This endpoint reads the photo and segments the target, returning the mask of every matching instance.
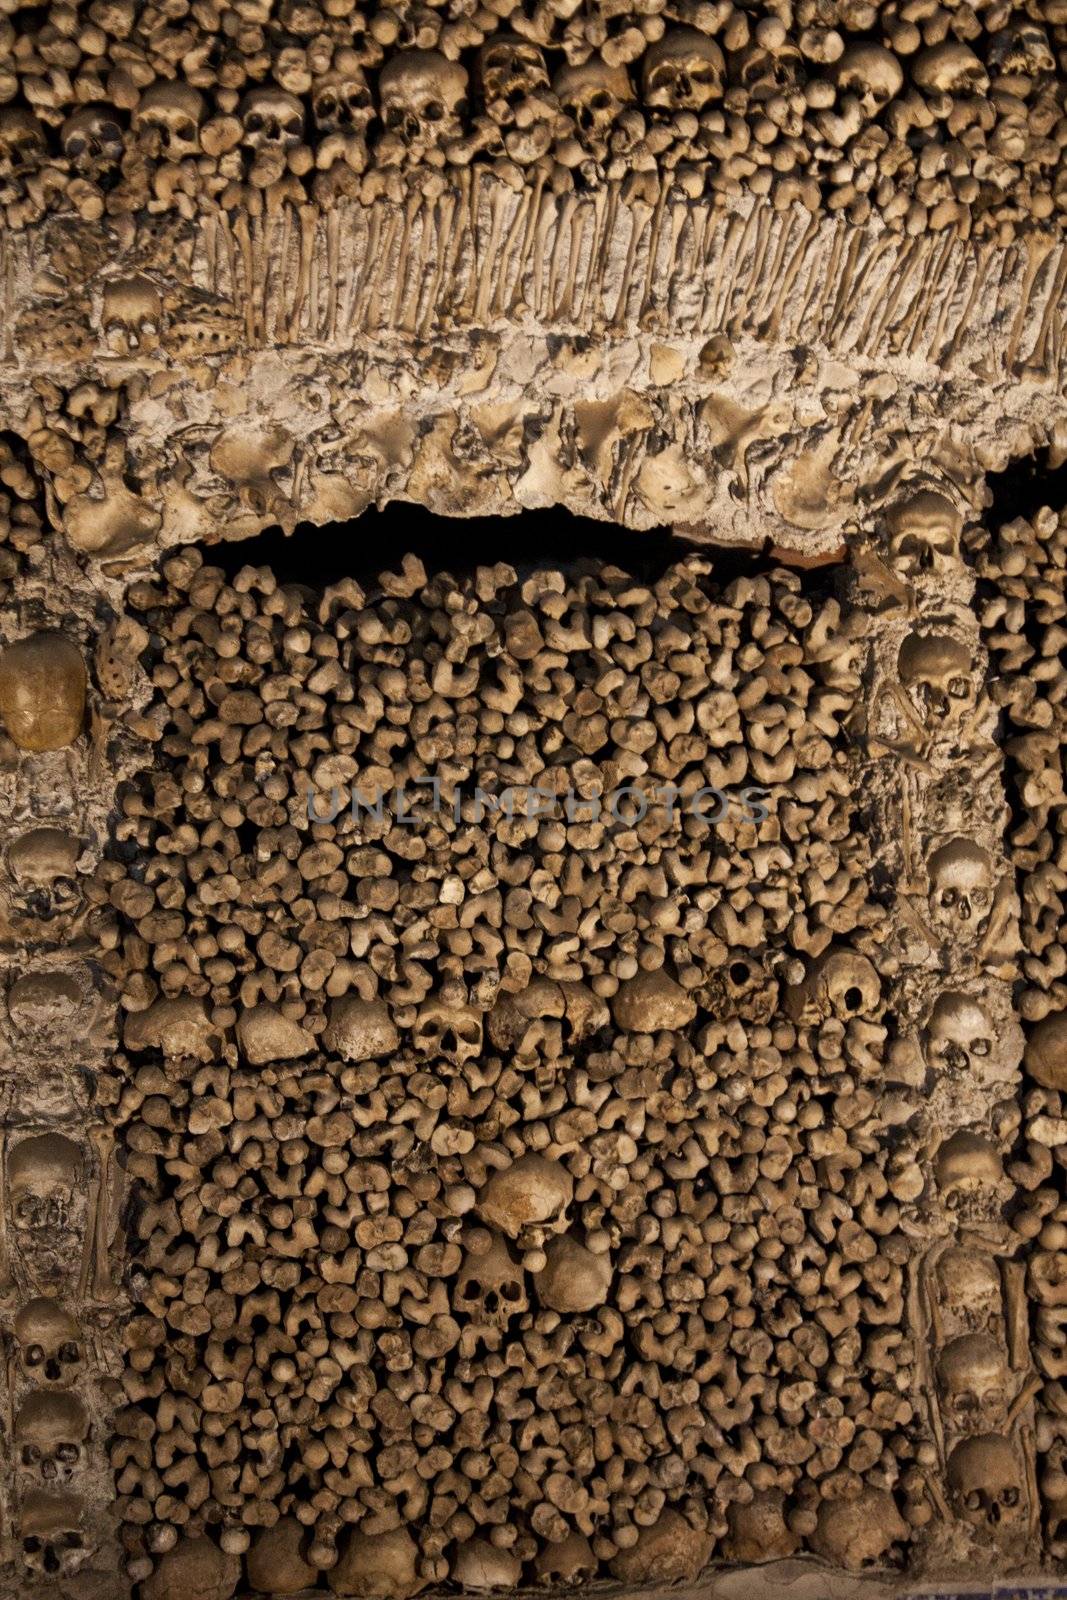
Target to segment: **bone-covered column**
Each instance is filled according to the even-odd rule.
[[[1007,816],[995,708],[985,688],[986,660],[972,603],[973,577],[959,555],[962,519],[949,496],[928,482],[903,493],[884,518],[884,540],[858,558],[857,602],[871,609],[866,707],[866,787],[889,915],[882,970],[892,979],[896,1037],[889,1056],[884,1092],[898,1130],[893,1167],[910,1200],[905,1225],[916,1241],[909,1311],[928,1433],[910,1489],[926,1496],[920,1565],[930,1573],[980,1562],[993,1570],[1027,1557],[1036,1525],[1032,1399],[1020,1241],[1010,1225],[1016,1189],[1004,1166],[1016,1138],[1022,1035],[1013,1015],[1011,986],[1017,945],[1017,903],[1003,845]]]

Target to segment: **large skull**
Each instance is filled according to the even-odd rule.
[[[957,940],[961,937],[976,938],[987,920],[992,903],[994,888],[994,865],[988,851],[966,838],[957,837],[933,852],[928,861],[931,912],[935,927],[947,940]]]
[[[482,1334],[487,1330],[503,1330],[512,1317],[526,1311],[529,1306],[523,1267],[513,1259],[507,1241],[498,1235],[493,1237],[487,1248],[479,1253],[468,1251],[463,1260],[452,1296],[453,1309],[466,1318],[473,1334]]]
[[[124,131],[116,113],[106,105],[82,105],[65,119],[60,130],[60,141],[65,155],[74,171],[90,178],[97,179],[117,169],[122,159],[124,148]]]
[[[176,1546],[164,1555],[140,1591],[142,1600],[174,1600],[178,1596],[188,1600],[231,1600],[241,1575],[241,1562],[238,1556],[226,1553],[205,1536],[181,1538]]]
[[[883,1490],[867,1488],[854,1497],[825,1499],[819,1504],[816,1528],[811,1541],[813,1550],[836,1566],[855,1571],[881,1563],[893,1544],[908,1537],[909,1530],[889,1493]]]
[[[74,1394],[54,1389],[44,1389],[30,1395],[23,1404],[15,1421],[14,1435],[20,1466],[47,1484],[69,1481],[81,1461],[89,1427],[88,1415],[81,1401]]]
[[[989,37],[986,56],[989,67],[997,75],[1017,76],[1033,79],[1045,73],[1054,72],[1056,63],[1046,32],[1037,22],[1015,17],[1011,26],[997,31]]]
[[[788,989],[785,998],[785,1009],[793,1019],[808,1026],[833,1018],[845,1022],[854,1017],[870,1019],[877,1011],[881,996],[881,982],[871,961],[854,950],[831,948],[814,959],[807,974],[800,984]]]
[[[109,281],[103,291],[103,331],[110,351],[117,356],[144,355],[149,354],[158,347],[162,322],[162,300],[152,281],[141,275]]]
[[[880,45],[868,43],[854,45],[845,50],[836,65],[837,84],[842,93],[854,96],[866,121],[876,117],[886,104],[899,93],[903,85],[903,72],[897,56]]]
[[[1002,1291],[1000,1274],[993,1258],[977,1251],[952,1246],[939,1257],[935,1269],[940,1303],[956,1327],[974,1332],[988,1329],[1001,1314]]]
[[[481,1012],[468,1002],[461,985],[446,983],[437,997],[428,1000],[419,1008],[413,1031],[413,1045],[423,1056],[440,1058],[456,1067],[478,1055],[482,1049],[483,1027]]]
[[[74,1574],[84,1561],[87,1553],[86,1542],[81,1530],[84,1503],[79,1496],[70,1493],[34,1490],[24,1498],[19,1524],[19,1537],[24,1563],[31,1572],[49,1579]]]
[[[81,1370],[83,1357],[81,1333],[76,1320],[50,1297],[38,1297],[33,1299],[18,1312],[14,1324],[14,1334],[18,1347],[21,1366],[26,1378],[39,1386],[50,1385],[66,1386],[76,1382]]]
[[[545,1246],[546,1264],[534,1281],[540,1304],[562,1313],[576,1313],[594,1310],[607,1302],[612,1274],[611,1262],[607,1254],[595,1254],[571,1235],[565,1234],[551,1238]]]
[[[0,716],[12,741],[22,750],[40,752],[61,749],[71,744],[82,731],[86,709],[87,675],[83,655],[71,641],[57,632],[36,632],[8,646],[0,657]]]
[[[557,1161],[535,1154],[528,1154],[490,1176],[480,1191],[477,1204],[479,1213],[486,1222],[520,1244],[521,1249],[537,1248],[549,1234],[565,1231],[568,1224],[567,1211],[573,1197],[573,1180],[569,1171]]]
[[[982,1004],[968,994],[952,991],[940,994],[933,1007],[925,1030],[924,1041],[927,1062],[933,1072],[955,1076],[967,1074],[977,1079],[993,1048],[993,1030],[989,1016]]]
[[[345,71],[335,70],[325,74],[315,82],[310,96],[316,128],[325,135],[334,133],[363,135],[374,115],[374,104],[364,71],[358,63],[354,62]]]
[[[144,91],[133,119],[133,129],[137,143],[148,157],[175,162],[198,155],[200,147],[200,127],[205,117],[205,99],[198,90],[185,82],[166,81],[154,83]]]
[[[284,153],[301,144],[304,134],[304,112],[302,104],[294,95],[278,87],[262,86],[250,90],[241,101],[239,113],[244,132],[243,142],[247,148],[257,153],[264,152]]]
[[[14,106],[3,106],[0,110],[0,182],[37,168],[46,159],[47,147],[43,126],[30,111]]]
[[[549,75],[542,50],[530,41],[509,34],[494,34],[481,50],[478,59],[478,78],[482,99],[488,115],[504,132],[504,149],[512,159],[525,164],[537,159],[546,152],[551,142],[555,101],[550,91]]]
[[[983,1136],[964,1128],[944,1141],[938,1149],[934,1163],[934,1174],[945,1208],[961,1222],[983,1221],[999,1216],[1004,1196],[1005,1178],[1002,1160],[994,1145]]]
[[[722,97],[726,61],[714,39],[694,28],[679,27],[670,29],[646,51],[643,60],[642,93],[644,105],[658,110],[673,111],[685,110],[700,111],[711,101]]]
[[[947,1465],[947,1482],[957,1512],[966,1522],[995,1536],[1010,1531],[1025,1515],[1026,1501],[1020,1468],[1010,1441],[999,1434],[989,1433],[962,1441],[952,1452]]]
[[[357,995],[345,995],[333,1003],[324,1037],[325,1046],[349,1062],[359,1062],[394,1053],[398,1045],[399,1036],[385,1000],[364,1000]]]
[[[924,635],[912,633],[903,640],[898,655],[898,676],[924,719],[935,727],[948,721],[956,723],[975,703],[976,687],[972,654],[961,642],[948,635]]]
[[[411,160],[417,160],[461,134],[469,76],[463,66],[432,50],[405,50],[392,57],[381,71],[379,86],[382,117],[387,131],[397,139]]]
[[[943,574],[960,565],[959,542],[963,519],[949,500],[934,491],[922,490],[888,509],[886,516],[890,557],[895,568],[907,577]]]
[[[563,65],[552,82],[562,112],[573,122],[578,142],[597,159],[602,159],[607,149],[607,138],[622,108],[634,100],[633,87],[624,66],[610,66],[598,56],[578,66]]]
[[[8,1160],[8,1185],[13,1223],[18,1232],[48,1237],[51,1233],[65,1233],[70,1225],[72,1200],[82,1171],[82,1154],[79,1147],[63,1136],[54,1132],[25,1139],[15,1146]]]
[[[77,880],[77,862],[81,848],[79,842],[63,829],[41,827],[20,835],[8,848],[7,865],[15,886],[15,902],[22,913],[43,921],[69,913],[80,904],[82,897]]]
[[[961,1335],[944,1346],[938,1358],[937,1371],[942,1414],[947,1428],[955,1434],[969,1434],[979,1431],[990,1431],[1002,1426],[1007,1405],[1010,1374],[1005,1356],[998,1341],[986,1332]]]

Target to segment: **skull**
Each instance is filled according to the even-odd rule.
[[[66,1492],[35,1490],[28,1494],[23,1502],[19,1526],[19,1537],[25,1565],[30,1571],[48,1578],[72,1575],[82,1564],[87,1554],[85,1541],[80,1527],[85,1505],[79,1496]]]
[[[1019,76],[1032,79],[1055,71],[1055,59],[1046,33],[1037,23],[1027,20],[1017,20],[1011,26],[993,33],[988,41],[987,60],[990,68],[998,75]]]
[[[1039,1021],[1030,1033],[1025,1050],[1024,1063],[1027,1074],[1039,1086],[1059,1092],[1067,1092],[1067,1012],[1053,1012]]]
[[[962,519],[950,501],[934,491],[922,490],[890,508],[886,514],[890,558],[897,570],[909,578],[943,574],[960,565],[959,547]]]
[[[345,71],[334,70],[325,74],[315,82],[311,96],[312,109],[317,129],[322,133],[363,134],[374,115],[374,105],[365,74],[357,62]]]
[[[32,1300],[20,1310],[15,1319],[14,1328],[22,1369],[26,1377],[37,1385],[69,1385],[76,1381],[81,1371],[83,1355],[80,1330],[74,1318],[50,1297],[39,1297]]]
[[[18,176],[39,166],[46,159],[47,149],[44,127],[30,111],[14,106],[3,106],[0,110],[0,181]]]
[[[224,1552],[205,1536],[181,1538],[174,1548],[165,1554],[140,1590],[141,1600],[174,1600],[174,1596],[184,1596],[188,1600],[231,1600],[241,1575],[241,1562],[238,1556]]]
[[[945,94],[958,97],[983,95],[989,90],[989,80],[983,63],[969,46],[957,39],[948,39],[920,51],[913,59],[911,69],[913,80],[922,89],[932,94]]]
[[[597,55],[579,66],[565,65],[559,69],[553,82],[553,88],[563,113],[572,120],[580,144],[600,160],[606,152],[608,136],[623,106],[634,101],[634,91],[626,70],[621,66],[610,66]]]
[[[566,1231],[568,1224],[567,1211],[573,1197],[573,1180],[569,1171],[557,1161],[535,1154],[527,1154],[504,1169],[494,1172],[482,1187],[477,1201],[479,1214],[489,1224],[520,1244],[521,1249],[538,1248],[548,1234]]]
[[[934,851],[928,859],[928,873],[931,889],[931,910],[936,929],[948,940],[958,939],[962,936],[977,937],[989,915],[994,889],[994,870],[992,858],[984,848],[963,837],[957,837]]]
[[[722,97],[725,63],[721,50],[712,38],[694,28],[679,27],[670,29],[647,50],[643,59],[642,98],[647,107],[670,112],[682,110],[700,111],[711,101]]]
[[[428,1000],[419,1008],[413,1032],[413,1045],[420,1054],[441,1058],[455,1067],[480,1054],[483,1038],[482,1014],[467,1001],[461,984],[445,983],[437,998]]]
[[[499,1236],[494,1236],[487,1249],[477,1254],[469,1250],[463,1260],[452,1297],[452,1308],[467,1318],[474,1332],[505,1329],[512,1316],[528,1311],[529,1305],[523,1268],[512,1256],[507,1241]]]
[[[276,87],[261,86],[250,90],[241,101],[239,113],[244,132],[244,145],[254,152],[287,152],[300,144],[304,136],[304,111],[301,102],[289,92]]]
[[[1001,1311],[1001,1278],[993,1258],[982,1253],[957,1247],[946,1249],[937,1261],[936,1270],[940,1302],[953,1319],[955,1325],[972,1332],[988,1329]]]
[[[385,1001],[365,1000],[356,995],[347,995],[333,1003],[324,1039],[327,1048],[349,1062],[359,1062],[390,1054],[397,1049],[399,1037]]]
[[[82,1153],[78,1146],[58,1133],[49,1133],[21,1140],[10,1154],[8,1163],[9,1191],[14,1227],[20,1232],[45,1236],[68,1230],[72,1212],[72,1200],[82,1172]]]
[[[896,55],[879,45],[869,43],[854,45],[845,50],[836,65],[837,84],[840,90],[855,97],[866,121],[876,117],[886,104],[899,93],[903,85],[903,72]]]
[[[512,1551],[494,1545],[486,1540],[471,1537],[459,1545],[452,1562],[451,1577],[464,1591],[483,1592],[495,1590],[512,1591],[518,1586],[522,1572],[521,1562]]]
[[[729,1506],[727,1514],[729,1531],[723,1552],[729,1561],[747,1565],[788,1558],[796,1552],[799,1542],[785,1521],[785,1499],[781,1490],[768,1490],[755,1494],[750,1502],[733,1501]]]
[[[467,96],[468,74],[463,66],[432,50],[404,50],[392,57],[381,71],[379,83],[382,117],[386,128],[415,160],[460,135]]]
[[[957,1434],[994,1429],[1003,1423],[1010,1377],[1005,1357],[997,1340],[984,1331],[961,1335],[944,1346],[938,1358],[937,1371],[942,1413],[949,1429]]]
[[[85,176],[97,179],[117,169],[122,159],[124,148],[124,132],[115,112],[104,105],[83,105],[65,119],[60,130],[60,141],[65,155],[73,170]]]
[[[598,1574],[599,1562],[586,1536],[575,1530],[560,1541],[543,1544],[533,1560],[533,1575],[538,1584],[557,1588],[562,1592],[569,1592],[571,1587],[591,1580]]]
[[[81,1401],[74,1394],[54,1389],[45,1389],[31,1394],[23,1404],[15,1421],[14,1434],[20,1465],[46,1483],[68,1482],[83,1456],[83,1445],[89,1430],[88,1415]]]
[[[133,118],[133,129],[137,143],[148,157],[175,162],[198,155],[200,146],[200,127],[205,117],[205,99],[199,91],[187,83],[166,81],[153,84],[145,90]]]
[[[511,124],[516,111],[534,97],[542,98],[548,93],[550,80],[542,50],[532,42],[510,34],[494,34],[479,52],[477,73],[482,99],[490,116],[500,124]]]
[[[203,1001],[188,994],[172,998],[162,997],[140,1012],[129,1012],[123,1027],[123,1042],[126,1049],[135,1053],[156,1049],[169,1058],[190,1056],[204,1062],[216,1059],[218,1050],[218,1036],[208,1016]]]
[[[418,1571],[418,1549],[407,1528],[402,1526],[384,1532],[368,1533],[355,1529],[350,1532],[342,1547],[339,1561],[328,1575],[329,1587],[337,1595],[373,1596],[377,1600],[409,1600],[424,1586]],[[152,1600],[169,1600],[162,1593]]]
[[[591,1311],[606,1303],[612,1275],[611,1262],[606,1254],[595,1254],[570,1235],[564,1234],[551,1238],[545,1246],[546,1264],[535,1280],[538,1298],[541,1304],[561,1313],[577,1313]]]
[[[749,90],[749,99],[762,102],[797,88],[804,81],[803,62],[799,51],[793,44],[785,43],[773,50],[756,43],[743,48],[738,58],[737,77],[741,86]]]
[[[816,1529],[811,1539],[812,1549],[836,1566],[855,1571],[882,1562],[893,1543],[908,1538],[909,1530],[899,1513],[891,1495],[885,1490],[866,1488],[853,1498],[825,1499],[819,1504]]]
[[[704,1568],[711,1553],[713,1541],[710,1535],[696,1529],[674,1506],[667,1506],[652,1523],[642,1526],[635,1543],[619,1552],[609,1564],[612,1575],[628,1586],[647,1585],[658,1588],[681,1581],[691,1582]]]
[[[812,962],[809,971],[801,983],[787,990],[784,1003],[788,1014],[798,1023],[813,1025],[833,1018],[843,1022],[855,1017],[869,1018],[877,1011],[881,997],[881,982],[873,965],[867,958],[852,950],[830,948]]]
[[[934,1176],[946,1209],[962,1222],[987,1220],[999,1216],[1002,1204],[1005,1178],[1001,1157],[990,1141],[983,1136],[964,1128],[941,1144],[934,1160]]]
[[[954,637],[942,635],[923,635],[912,633],[903,640],[898,653],[898,672],[900,680],[925,719],[935,724],[951,720],[958,722],[963,713],[973,706],[976,693],[972,658],[969,650]]]
[[[273,1596],[296,1594],[316,1588],[317,1574],[306,1558],[311,1535],[308,1529],[293,1516],[282,1517],[274,1526],[260,1529],[247,1558],[247,1579],[249,1586],[255,1593]]]
[[[992,1024],[986,1011],[979,1001],[964,993],[950,991],[940,995],[935,1002],[925,1029],[925,1046],[927,1062],[932,1071],[953,1076],[967,1074],[978,1077],[993,1048]]]
[[[81,902],[81,892],[77,880],[77,863],[81,844],[63,829],[43,827],[24,833],[9,846],[7,854],[8,868],[16,887],[19,907],[27,914],[44,921],[71,912]]]
[[[9,1016],[20,1033],[37,1037],[40,1041],[61,1043],[73,1035],[79,1015],[86,1009],[86,994],[73,973],[59,969],[26,973],[12,984],[7,1000]]]
[[[501,994],[488,1017],[488,1032],[493,1045],[502,1052],[510,1052],[521,1060],[535,1060],[540,1046],[548,1057],[557,1057],[562,1054],[562,1035],[559,1021],[564,1015],[564,997],[560,984],[545,977],[537,977],[520,994]]]
[[[620,1030],[651,1033],[662,1030],[677,1031],[688,1025],[696,1015],[696,1002],[662,967],[652,972],[642,971],[622,982],[610,1003],[614,1023]]]
[[[712,972],[701,994],[701,1005],[722,1021],[735,1016],[745,1022],[766,1023],[778,1008],[779,983],[753,953],[735,951],[726,965]]]
[[[275,424],[256,429],[223,433],[212,446],[209,457],[212,468],[236,487],[240,503],[258,519],[276,513],[285,499],[275,477],[290,463],[295,445],[294,439],[284,428]]]
[[[1020,1470],[1010,1440],[998,1434],[990,1433],[964,1440],[952,1451],[947,1467],[947,1482],[957,1512],[966,1522],[995,1536],[1011,1530],[1025,1515],[1025,1498]]]
[[[87,676],[83,655],[70,640],[55,632],[36,632],[8,646],[0,657],[0,716],[12,741],[22,750],[39,753],[68,747],[81,733],[85,717]]]
[[[103,331],[109,348],[114,355],[124,356],[149,354],[158,347],[162,320],[162,302],[158,291],[148,278],[137,275],[112,281],[105,286],[103,294]]]

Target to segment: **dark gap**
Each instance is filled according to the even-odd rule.
[[[992,500],[982,520],[993,531],[1021,516],[1028,520],[1044,505],[1058,511],[1067,503],[1067,460],[1055,468],[1049,465],[1050,452],[1047,446],[1031,454],[1012,460],[1003,471],[988,473],[986,481]]]

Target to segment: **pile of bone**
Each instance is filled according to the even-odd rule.
[[[113,1454],[128,1560],[148,1599],[180,1592],[203,1563],[228,1595],[240,1576],[259,1593],[302,1589],[321,1571],[338,1594],[406,1593],[446,1577],[471,1587],[692,1574],[711,1553],[741,1562],[810,1548],[849,1567],[890,1561],[930,1513],[924,1485],[933,1450],[913,1413],[914,1353],[902,1326],[913,1172],[892,1165],[877,1107],[885,1040],[881,982],[856,941],[877,948],[862,829],[854,826],[844,721],[856,704],[852,630],[834,600],[782,569],[716,584],[708,562],[689,557],[646,584],[614,568],[428,577],[412,558],[367,593],[349,580],[317,596],[247,567],[232,580],[183,551],[130,597],[152,640],[147,659],[158,696],[138,724],[158,745],[158,766],[123,797],[116,849],[93,886],[118,914],[110,966],[124,1004],[125,1083],[117,1114],[135,1187],[136,1297]],[[534,817],[493,808],[480,794],[536,784],[559,800]],[[635,812],[568,809],[568,796],[625,789]],[[728,815],[709,822],[688,801],[712,785],[728,796]],[[637,791],[667,785],[680,797],[637,818]],[[736,795],[760,785],[768,815],[744,815]]]
[[[993,534],[975,530],[979,615],[991,665],[991,690],[1004,712],[1003,740],[1015,819],[1009,842],[1021,900],[1022,984],[1017,1005],[1028,1028],[1019,1158],[1011,1176],[1029,1192],[1024,1213],[1014,1226],[1028,1238],[1027,1285],[1032,1311],[1031,1346],[1044,1386],[1038,1397],[1039,1478],[1048,1549],[1061,1560],[1067,1555],[1067,1295],[1064,1278],[1067,1243],[1067,795],[1064,790],[1064,752],[1067,747],[1067,688],[1062,653],[1067,637],[1067,515],[1045,507],[1029,521],[1019,518]]]
[[[129,0],[61,0],[48,6],[9,7],[0,28],[0,195],[10,227],[25,226],[57,206],[87,218],[175,207],[190,217],[203,199],[233,209],[404,193],[411,171],[422,190],[448,171],[482,162],[515,187],[535,178],[560,192],[624,178],[646,193],[662,184],[679,197],[772,195],[776,206],[827,207],[858,223],[877,213],[897,232],[945,228],[1006,241],[1067,209],[1065,78],[1067,74],[1067,17],[1059,0],[940,6],[929,0],[799,0],[750,8],[719,0],[678,8],[653,0],[631,10],[600,1],[471,7],[466,0],[358,11],[350,0],[286,4],[136,6]]]

